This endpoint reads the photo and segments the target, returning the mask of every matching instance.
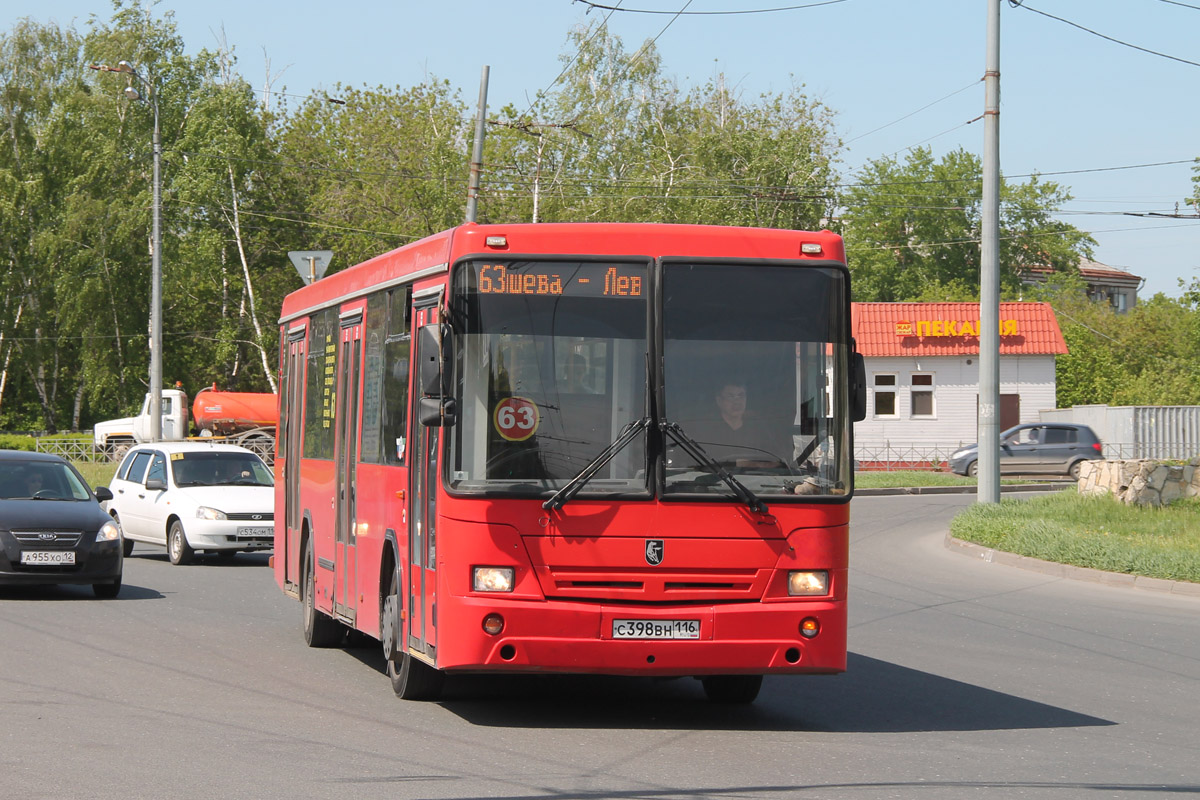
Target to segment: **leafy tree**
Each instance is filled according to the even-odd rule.
[[[979,286],[982,188],[980,158],[959,148],[936,161],[928,147],[911,150],[903,163],[889,156],[868,162],[844,195],[844,228],[857,297],[862,300],[900,301],[936,295],[939,286]],[[1064,188],[1035,177],[1022,184],[1001,182],[1000,277],[1002,290],[1011,296],[1019,292],[1021,269],[1030,266],[1047,266],[1060,271],[1076,270],[1080,257],[1089,256],[1094,242],[1089,235],[1050,217],[1070,196]]]
[[[1089,404],[1129,405],[1200,405],[1200,302],[1200,292],[1188,293],[1177,299],[1158,294],[1120,315],[1108,305],[1087,300],[1081,279],[1077,278],[1055,281],[1035,291],[1036,296],[1053,304],[1070,353],[1057,358],[1057,400],[1059,407]]]
[[[73,147],[78,144],[81,119],[74,114],[86,98],[86,86],[79,69],[81,41],[73,32],[24,20],[9,34],[0,36],[0,69],[6,77],[0,98],[4,142],[0,145],[0,229],[2,254],[0,350],[4,373],[0,374],[0,419],[15,417],[3,401],[17,395],[16,417],[26,421],[35,403],[42,426],[54,432],[64,420],[68,406],[63,397],[72,397],[78,385],[71,378],[79,358],[80,341],[63,328],[58,311],[58,293],[66,282],[61,258],[48,234],[61,222],[61,211],[72,177]]]
[[[288,215],[300,223],[303,239],[290,249],[333,249],[337,266],[347,266],[462,222],[468,169],[466,108],[447,82],[433,79],[410,89],[356,89],[339,87],[335,92],[341,103],[332,105],[326,98],[311,97],[285,119],[278,135],[277,150],[287,195],[292,200]]]
[[[697,223],[805,228],[819,227],[830,212],[837,142],[829,109],[803,95],[802,87],[747,103],[729,91],[722,76],[686,94],[662,74],[660,58],[651,41],[632,54],[601,25],[572,30],[563,60],[567,66],[555,88],[536,98],[525,113],[510,105],[501,110],[488,146],[488,160],[497,167],[488,174],[486,211],[488,220],[592,220]]]

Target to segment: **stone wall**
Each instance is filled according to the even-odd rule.
[[[1082,463],[1078,485],[1079,494],[1112,494],[1125,503],[1152,506],[1166,505],[1179,498],[1200,496],[1200,455],[1184,465],[1173,465],[1153,460],[1130,460],[1090,461]]]

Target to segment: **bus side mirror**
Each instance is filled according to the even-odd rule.
[[[421,397],[418,404],[418,419],[421,424],[428,427],[452,427],[456,421],[456,403],[452,398],[430,397]]]
[[[855,351],[852,355],[852,371],[851,390],[852,420],[856,422],[864,420],[866,416],[867,402],[867,392],[864,356]]]
[[[437,326],[427,325],[418,330],[418,342],[420,390],[423,398],[442,397],[442,377],[440,345]]]

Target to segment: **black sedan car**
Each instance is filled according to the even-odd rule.
[[[116,598],[121,586],[123,562],[121,533],[119,527],[100,506],[98,501],[112,499],[112,494],[106,487],[97,488],[94,494],[76,470],[65,459],[49,454],[0,449],[0,585],[61,584],[91,584],[96,597]]]
[[[1103,459],[1103,445],[1092,429],[1086,425],[1071,423],[1033,423],[1019,425],[1002,432],[999,453],[1000,470],[1002,474],[1052,473],[1067,475],[1074,479],[1078,479],[1082,461]],[[976,476],[978,468],[978,444],[972,444],[953,453],[948,461],[951,471],[964,475]]]

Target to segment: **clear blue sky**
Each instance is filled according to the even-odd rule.
[[[549,85],[559,73],[567,31],[574,25],[603,18],[630,50],[656,36],[666,72],[685,85],[703,82],[721,72],[748,100],[765,91],[784,91],[794,79],[836,111],[839,133],[849,144],[842,167],[848,178],[862,162],[927,143],[937,156],[959,146],[982,153],[983,123],[966,124],[983,111],[987,1],[977,0],[844,0],[815,7],[739,15],[638,13],[634,10],[705,12],[792,7],[819,0],[621,0],[622,12],[592,9],[578,0],[471,0],[374,3],[295,0],[287,5],[226,0],[163,0],[156,11],[172,10],[189,52],[218,46],[220,33],[234,49],[243,75],[257,88],[265,85],[265,55],[276,78],[272,88],[302,95],[336,85],[409,87],[432,75],[449,80],[473,107],[483,64],[490,67],[489,104],[521,103]],[[1027,0],[1020,9],[1004,1],[1001,16],[1001,169],[1013,177],[1037,171],[1068,186],[1074,196],[1063,218],[1096,236],[1096,259],[1144,277],[1143,297],[1159,291],[1177,295],[1177,280],[1200,280],[1200,221],[1126,216],[1126,212],[1195,213],[1181,201],[1192,194],[1192,159],[1200,155],[1200,67],[1125,47],[1030,10],[1035,9],[1140,47],[1200,65],[1200,0]],[[100,0],[8,0],[0,11],[0,27],[7,31],[20,16],[85,28],[92,13],[108,19],[112,6]],[[1189,163],[1130,169],[1111,168],[1185,160]]]

